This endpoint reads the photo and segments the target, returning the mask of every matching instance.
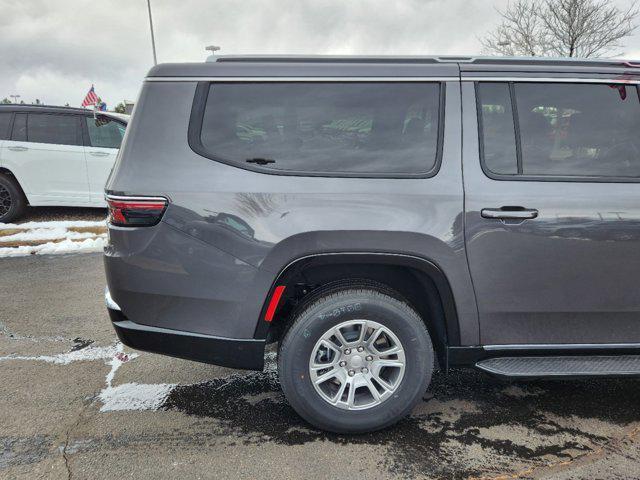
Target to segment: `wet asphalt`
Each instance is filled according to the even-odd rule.
[[[437,373],[430,390],[411,416],[393,428],[367,435],[339,436],[321,432],[307,426],[286,403],[278,384],[273,352],[268,352],[265,372],[242,372],[139,352],[118,345],[102,302],[104,283],[101,254],[0,258],[0,442],[0,478],[71,478],[75,479],[152,478],[376,478],[499,479],[528,478],[569,479],[640,479],[640,380],[504,382],[471,370],[457,370],[446,376]]]

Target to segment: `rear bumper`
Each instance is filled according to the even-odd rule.
[[[119,310],[108,308],[113,327],[122,343],[129,347],[139,350],[233,368],[255,370],[262,370],[264,366],[264,357],[265,341],[254,339],[236,339],[219,337],[155,327],[139,324],[129,320]]]

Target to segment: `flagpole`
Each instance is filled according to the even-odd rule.
[[[150,0],[147,0],[148,10],[150,28],[152,47],[153,53],[154,65],[157,65],[156,47],[155,44],[154,32],[152,19],[152,15],[150,3]]]

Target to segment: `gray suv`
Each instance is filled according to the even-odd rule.
[[[415,57],[245,57],[222,57],[211,63],[160,65],[150,70],[106,191],[110,212],[109,241],[105,251],[108,308],[118,337],[129,347],[235,368],[263,369],[265,345],[277,342],[280,385],[293,408],[312,425],[335,432],[362,432],[383,428],[406,416],[423,396],[435,368],[470,366],[505,378],[635,376],[640,373],[640,71],[636,64],[615,60],[575,60]]]

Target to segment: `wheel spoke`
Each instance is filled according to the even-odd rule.
[[[318,363],[313,363],[313,364],[309,366],[312,371],[316,371],[324,369],[331,368],[335,366],[336,362],[331,362],[333,363],[324,363],[326,364]]]
[[[352,383],[351,381],[350,385],[347,402],[347,406],[352,409],[355,403],[355,394],[356,388],[353,381]]]
[[[387,349],[381,351],[377,349],[375,349],[379,356],[385,356],[403,353],[403,349],[400,347],[396,345],[393,346]]]
[[[377,359],[379,360],[374,360],[373,363],[374,368],[380,369],[384,367],[402,368],[406,364],[403,362],[398,360],[386,359]]]
[[[338,403],[340,402],[345,390],[348,383],[346,379],[344,378],[340,378],[339,376],[335,376],[341,381],[341,384],[337,393],[335,397],[333,398],[332,403]]]
[[[393,391],[393,386],[389,384],[386,380],[382,379],[379,374],[379,371],[372,371],[371,374],[374,379],[387,391]]]
[[[320,346],[323,346],[333,351],[338,355],[340,354],[340,350],[339,346],[328,340],[323,339]]]
[[[341,342],[343,349],[348,343],[340,330],[340,328],[335,328],[335,335],[337,339]]]
[[[366,378],[367,383],[366,387],[367,386],[371,394],[376,402],[380,400],[380,393],[372,382],[370,378]]]
[[[315,384],[318,385],[325,382],[326,381],[336,377],[336,372],[333,368],[332,370],[316,378],[314,381]]]

